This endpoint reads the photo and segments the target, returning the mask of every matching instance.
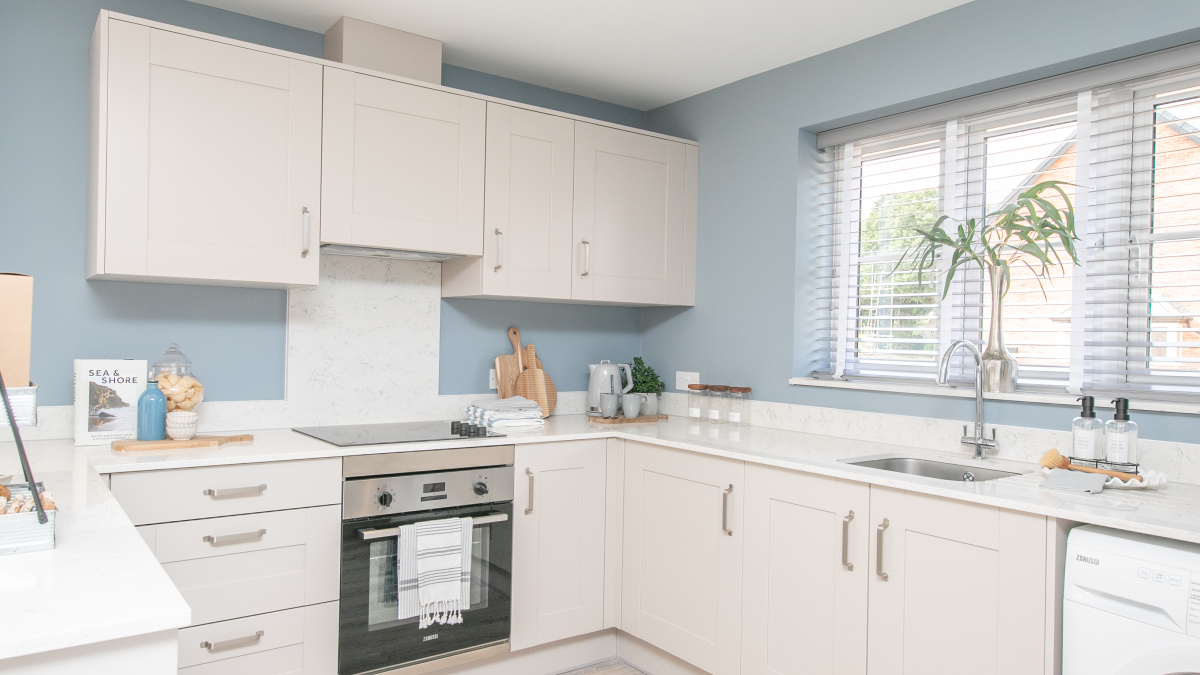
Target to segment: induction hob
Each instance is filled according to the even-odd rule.
[[[340,447],[451,440],[486,437],[499,438],[506,436],[464,423],[445,421],[428,422],[388,423],[356,425],[346,425],[293,428],[294,431]]]

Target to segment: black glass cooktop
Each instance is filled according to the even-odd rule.
[[[452,429],[452,422],[446,421],[391,423],[356,425],[347,425],[293,428],[294,431],[340,447],[449,440],[453,440],[469,437],[464,433],[455,433]],[[505,435],[489,431],[486,437],[503,437]]]

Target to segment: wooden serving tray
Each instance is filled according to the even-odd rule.
[[[203,436],[199,435],[187,440],[176,440],[168,439],[153,441],[121,440],[112,442],[111,446],[114,451],[142,451],[213,447],[217,447],[226,443],[254,441],[253,434],[243,434],[228,436]]]
[[[598,424],[603,424],[607,425],[616,424],[629,424],[648,423],[667,420],[669,415],[664,414],[660,414],[656,416],[640,416],[636,418],[627,418],[622,416],[614,418],[590,417],[589,421]]]

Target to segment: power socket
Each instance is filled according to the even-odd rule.
[[[489,390],[498,390],[497,376],[495,368],[489,370]]]
[[[689,384],[698,384],[700,381],[700,376],[698,372],[676,371],[676,380],[675,389],[681,391],[686,391]]]

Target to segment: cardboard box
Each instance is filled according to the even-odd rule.
[[[18,388],[30,386],[30,363],[32,324],[33,278],[26,275],[7,273],[0,273],[0,370],[7,388]]]

